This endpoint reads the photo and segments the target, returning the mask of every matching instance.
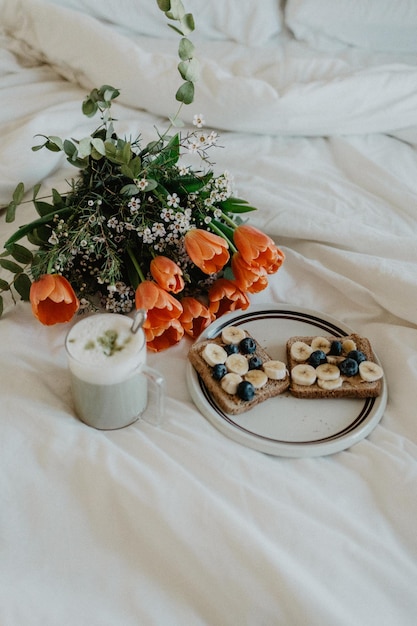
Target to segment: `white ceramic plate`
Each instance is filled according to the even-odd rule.
[[[210,422],[225,435],[242,444],[268,454],[291,457],[321,456],[334,453],[348,448],[367,436],[379,422],[384,412],[387,400],[387,386],[384,378],[382,394],[378,398],[358,399],[298,399],[287,393],[268,400],[240,415],[234,416],[224,413],[213,400],[192,365],[188,363],[186,372],[188,388],[197,407]],[[285,305],[253,305],[246,311],[238,311],[224,315],[209,326],[200,336],[199,341],[217,336],[225,326],[233,325],[245,327],[267,351],[272,358],[286,361],[286,340],[292,336],[330,335],[343,336],[353,333],[352,329],[331,317],[311,310]]]

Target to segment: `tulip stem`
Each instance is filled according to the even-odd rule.
[[[221,214],[222,219],[235,230],[237,226],[233,219],[231,218],[223,212]]]
[[[142,283],[143,282],[145,281],[145,277],[140,266],[139,265],[137,260],[130,247],[128,247],[127,250],[129,256],[138,275]]]
[[[210,229],[225,240],[232,251],[233,252],[237,252],[237,249],[234,244],[229,237],[227,237],[225,233],[212,222],[210,222]]]

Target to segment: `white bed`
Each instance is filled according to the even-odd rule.
[[[45,327],[35,320],[27,303],[7,300],[0,324],[1,363],[0,454],[1,513],[0,618],[1,626],[166,626],[304,626],[415,626],[417,611],[417,244],[417,4],[414,0],[384,1],[290,0],[283,7],[277,1],[184,1],[197,20],[194,41],[203,70],[193,105],[181,113],[186,123],[202,111],[208,125],[220,133],[222,148],[215,152],[216,169],[232,171],[240,195],[259,208],[250,220],[270,234],[286,253],[286,260],[265,291],[252,298],[253,307],[316,312],[369,337],[384,368],[388,400],[369,434],[343,450],[311,456],[306,448],[298,454],[264,453],[217,428],[194,404],[187,384],[189,340],[149,357],[149,363],[165,375],[167,383],[166,416],[161,429],[142,422],[118,431],[100,432],[83,425],[74,415],[64,348],[65,325]],[[122,90],[116,109],[120,134],[142,134],[147,140],[175,111],[177,40],[153,1],[4,0],[0,3],[2,28],[0,58],[0,205],[6,205],[20,179],[28,190],[42,180],[44,189],[64,189],[74,171],[58,154],[31,151],[36,133],[79,138],[90,132],[92,122],[82,115],[80,105],[88,91],[106,82]],[[1,244],[19,226],[34,217],[31,205],[19,208],[15,224],[1,223]]]

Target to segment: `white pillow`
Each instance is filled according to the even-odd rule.
[[[225,39],[252,46],[258,46],[263,44],[281,31],[282,25],[282,14],[280,6],[280,0],[262,0],[261,4],[255,0],[183,0],[184,7],[187,12],[193,14],[196,25],[195,35],[211,39]],[[136,33],[153,37],[171,37],[176,35],[167,25],[168,20],[158,7],[156,0],[47,0],[52,3],[83,12],[121,27],[127,28]],[[176,22],[170,22],[173,26]]]
[[[412,53],[417,52],[417,0],[287,0],[285,11],[285,20],[286,24],[298,39],[305,40],[314,45],[319,45],[324,37],[348,44],[376,51],[386,51]]]

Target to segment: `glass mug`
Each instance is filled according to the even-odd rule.
[[[99,313],[86,316],[76,323],[67,334],[65,343],[71,380],[71,386],[76,412],[80,420],[88,425],[101,430],[119,429],[129,425],[141,418],[155,425],[160,425],[163,417],[164,391],[164,380],[160,373],[146,366],[146,342],[143,330],[133,319],[120,314],[110,313]],[[148,382],[152,385],[156,401],[153,415],[144,413],[148,403]]]

